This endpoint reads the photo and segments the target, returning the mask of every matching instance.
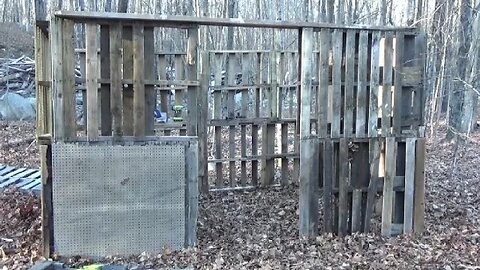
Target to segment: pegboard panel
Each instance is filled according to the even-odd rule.
[[[56,143],[52,145],[53,180],[54,245],[55,253],[66,256],[80,255],[87,256],[127,255],[145,252],[160,252],[164,246],[175,249],[184,247],[185,241],[185,145],[178,144],[166,145],[130,145],[126,146],[116,145],[89,145]]]

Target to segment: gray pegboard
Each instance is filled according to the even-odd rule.
[[[55,143],[52,146],[53,184],[54,240],[55,253],[66,256],[78,255],[89,256],[123,255],[136,254],[143,252],[159,252],[165,246],[175,249],[184,247],[185,241],[185,145],[180,144],[156,145],[89,145]]]

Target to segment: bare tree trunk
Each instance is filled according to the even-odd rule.
[[[129,0],[119,0],[118,5],[118,13],[126,13],[128,9],[128,4]],[[84,0],[79,0],[82,1]]]
[[[345,5],[344,1],[346,0],[338,0],[338,4],[336,14],[335,23],[338,24],[344,24],[345,22]]]
[[[229,0],[228,3],[227,8],[227,12],[228,18],[237,18],[238,16],[238,1],[236,0]],[[227,48],[228,50],[232,50],[234,47],[234,30],[232,27],[228,27],[227,30]]]
[[[470,113],[465,110],[469,108],[470,101],[466,95],[467,88],[466,81],[466,68],[468,65],[468,55],[470,40],[470,23],[471,15],[470,10],[464,0],[459,0],[457,5],[459,18],[457,30],[457,37],[455,45],[455,54],[453,58],[456,62],[455,65],[456,69],[455,80],[454,84],[455,88],[453,92],[449,97],[450,112],[449,117],[449,124],[452,129],[447,135],[449,139],[455,137],[455,132],[466,133],[471,121]]]

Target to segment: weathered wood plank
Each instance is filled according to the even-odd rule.
[[[258,136],[259,126],[254,124],[253,126],[252,124],[252,155],[258,155]],[[252,181],[252,185],[254,186],[258,185],[258,161],[256,160],[252,160],[251,165],[252,169],[251,173]]]
[[[317,30],[324,28],[333,29],[366,29],[367,27],[362,25],[340,26],[327,23],[306,22],[292,21],[279,21],[250,19],[226,18],[211,18],[203,17],[181,16],[158,14],[136,14],[130,13],[126,14],[122,14],[107,12],[82,12],[61,10],[63,11],[56,11],[55,15],[62,18],[68,18],[80,21],[88,21],[93,20],[105,23],[113,21],[123,20],[127,22],[136,21],[157,26],[173,26],[185,28],[194,24],[220,26],[262,28],[274,28],[289,29],[310,28]],[[369,26],[368,29],[377,30],[397,30],[401,31],[414,32],[416,29],[412,27],[400,27],[378,26]]]
[[[382,225],[381,230],[383,236],[389,236],[391,235],[393,211],[394,195],[393,187],[394,185],[394,179],[396,175],[396,168],[397,144],[394,137],[386,137],[385,163],[385,170],[384,185],[383,194],[382,217]]]
[[[420,119],[419,123],[420,127],[425,125],[425,112],[424,108],[425,106],[426,100],[425,86],[424,88],[426,78],[425,73],[425,64],[427,56],[426,57],[427,46],[426,35],[422,33],[416,35],[415,40],[415,49],[416,61],[415,63],[419,70],[420,77],[417,84],[414,99],[414,115],[418,115]]]
[[[338,234],[341,236],[345,236],[347,233],[348,211],[348,195],[349,177],[348,154],[348,144],[347,139],[341,137],[339,147],[339,186],[338,209]]]
[[[133,51],[132,26],[124,26],[123,29],[122,41],[123,49],[123,79],[133,79],[134,68],[133,57]],[[134,130],[134,96],[133,89],[132,85],[126,85],[123,91],[123,132],[125,136],[133,136]]]
[[[144,29],[143,25],[139,24],[134,24],[132,31],[132,45],[133,67],[133,136],[141,137],[145,136],[145,92],[144,79],[145,65],[144,61],[145,57],[144,50]]]
[[[379,79],[379,52],[381,36],[381,32],[374,32],[372,35],[371,61],[370,70],[370,89],[369,110],[368,133],[368,137],[377,137],[378,131],[378,109]]]
[[[319,145],[318,140],[313,137],[308,138],[301,139],[301,152],[302,156],[300,160],[300,194],[299,201],[300,235],[306,237],[313,238],[317,236],[318,232],[318,222],[319,208],[318,203],[319,191],[318,187],[319,173],[318,169]]]
[[[41,192],[41,210],[42,228],[41,232],[42,238],[42,254],[45,258],[49,258],[52,255],[54,246],[53,232],[54,228],[53,219],[53,206],[52,197],[53,193],[52,188],[52,158],[51,145],[39,145],[41,168],[42,173]]]
[[[215,159],[222,159],[222,130],[221,126],[214,126],[215,150]],[[215,54],[213,59],[215,64],[214,68],[214,78],[216,86],[220,86],[222,82],[221,76],[222,68],[222,54]],[[217,91],[218,92],[214,92],[214,106],[213,119],[222,119],[222,93]],[[216,187],[223,187],[223,163],[218,163],[214,166],[216,166]]]
[[[392,70],[394,50],[393,49],[393,33],[389,32],[385,33],[384,52],[384,62],[383,77],[383,81],[382,108],[381,106],[382,114],[382,118],[381,122],[382,126],[382,136],[385,137],[391,135],[391,125],[392,101],[392,91],[393,75]]]
[[[403,233],[410,233],[413,228],[414,200],[415,174],[415,152],[416,138],[407,138],[406,143],[406,152],[405,156],[406,160],[405,165],[405,184],[404,207],[404,220]]]
[[[236,139],[235,141],[236,134],[236,130],[235,126],[231,125],[230,127],[229,125],[229,158],[235,158],[236,156]],[[232,161],[229,161],[229,182],[231,187],[234,187],[236,183],[236,163],[234,160],[230,160]]]
[[[231,53],[227,55],[227,85],[231,86],[235,86],[235,80],[237,71],[238,63],[238,59],[236,53]],[[227,118],[231,119],[235,118],[235,109],[236,105],[235,98],[235,92],[229,91],[227,94]],[[236,127],[233,125],[229,125],[229,157],[234,158],[236,154],[236,142],[235,138],[236,134]],[[230,186],[235,186],[236,174],[236,161],[229,161],[229,174]]]
[[[63,84],[62,94],[63,96],[63,114],[65,139],[70,140],[76,138],[76,131],[77,127],[75,105],[75,80],[74,76],[75,72],[74,47],[74,22],[70,20],[64,20],[61,25],[62,37],[62,60]]]
[[[150,27],[144,27],[144,32],[144,82],[148,80],[155,80],[155,65],[154,48],[155,44],[154,35],[154,28]],[[156,108],[157,94],[155,90],[154,85],[149,85],[145,84],[145,104],[144,108],[145,112],[145,135],[155,135],[154,124],[154,118],[151,116]]]
[[[274,154],[275,140],[275,124],[267,124],[262,126],[262,154],[267,155]],[[262,162],[262,185],[267,186],[272,185],[274,181],[274,159],[270,157],[266,157]]]
[[[313,33],[313,29],[309,28],[304,28],[300,31],[301,35],[301,44],[300,48],[301,54],[300,76],[302,92],[300,116],[300,173],[299,177],[300,183],[299,207],[300,213],[300,235],[306,237],[316,237],[318,229],[318,164],[318,142],[316,138],[311,137],[310,124],[312,89],[311,81],[312,73]]]
[[[198,45],[198,27],[193,27],[188,29],[187,52],[187,57],[186,62],[187,70],[186,79],[192,81],[197,81],[197,65],[198,51],[197,53]],[[187,89],[187,136],[196,136],[197,134],[198,114],[196,109],[198,96],[198,86],[189,85]]]
[[[352,233],[362,232],[362,207],[363,205],[362,200],[363,194],[361,190],[355,189],[352,194],[352,210],[351,208],[352,214],[351,213],[352,219],[352,224],[351,229]]]
[[[354,92],[355,66],[356,57],[355,48],[355,41],[356,31],[352,30],[348,30],[346,39],[345,68],[345,96],[344,129],[344,136],[349,138],[352,137],[354,130],[354,111],[356,103]]]
[[[111,103],[111,109],[113,132],[113,137],[118,139],[124,135],[123,130],[123,97],[122,99],[123,86],[121,82],[122,76],[122,64],[121,60],[122,54],[122,42],[121,38],[122,32],[121,24],[111,25],[110,34],[110,65],[111,87],[111,95],[110,99]]]
[[[288,152],[288,123],[283,123],[285,124],[281,124],[281,153],[283,154],[287,154]],[[289,174],[288,176],[289,170],[289,162],[287,158],[286,157],[281,159],[281,184],[284,185],[288,185],[289,183]]]
[[[250,71],[251,54],[247,53],[243,53],[241,58],[242,70],[242,85],[248,84],[248,75]],[[248,97],[248,89],[241,89],[241,100],[240,117],[247,117],[248,107],[249,102]],[[245,157],[247,154],[246,130],[247,131],[246,125],[241,125],[241,157]],[[241,186],[247,186],[247,161],[241,161],[241,176],[240,180]]]
[[[341,85],[342,81],[342,58],[343,36],[343,31],[338,30],[334,30],[333,35],[333,42],[332,40],[333,48],[333,67],[332,71],[333,75],[332,90],[332,102],[331,107],[332,107],[331,130],[331,134],[332,138],[339,138],[341,134],[342,102],[342,89]]]
[[[379,142],[377,139],[370,139],[369,144],[369,148],[370,178],[368,187],[367,198],[365,209],[365,213],[363,231],[365,233],[370,233],[370,228],[371,220],[374,208],[377,191],[377,185],[379,173],[379,166],[380,154],[381,154]]]
[[[402,116],[403,111],[402,104],[402,97],[403,91],[402,84],[404,60],[404,34],[401,32],[397,32],[395,39],[396,44],[395,49],[395,53],[394,84],[394,94],[393,129],[393,134],[397,135],[397,136],[401,134]]]
[[[420,234],[424,232],[425,226],[425,164],[426,146],[426,142],[425,138],[418,138],[415,151],[416,152],[415,169],[415,178],[414,189],[415,187],[414,196],[414,209],[413,226],[415,234]]]
[[[111,84],[101,84],[100,89],[100,111],[101,120],[100,118],[101,134],[103,136],[112,136],[112,123],[110,93]],[[100,75],[101,79],[110,79],[110,26],[102,25],[100,27]]]
[[[201,58],[201,84],[198,95],[199,99],[198,110],[198,125],[199,155],[199,188],[203,194],[207,194],[209,189],[208,176],[208,126],[207,122],[208,118],[208,101],[210,77],[210,65],[209,54],[203,51]]]
[[[194,246],[197,240],[197,230],[198,210],[199,194],[198,190],[199,170],[198,166],[199,156],[199,149],[197,141],[193,141],[186,147],[185,151],[186,173],[185,171],[186,182],[186,186],[188,194],[188,198],[186,201],[185,236],[185,246],[190,247]]]
[[[53,120],[54,127],[53,128],[53,135],[56,139],[61,141],[65,136],[64,131],[63,98],[64,98],[62,93],[64,86],[63,70],[62,51],[62,21],[57,18],[53,18],[50,24],[51,49],[52,63],[52,86],[53,104],[52,108],[55,110],[52,113],[54,119]]]
[[[333,207],[334,209],[333,198],[333,194],[334,176],[333,165],[334,161],[333,142],[329,140],[325,140],[323,143],[323,151],[322,155],[323,165],[322,167],[323,171],[323,177],[322,175],[323,183],[323,194],[324,216],[324,227],[325,233],[332,233],[334,230],[334,214]]]
[[[98,86],[97,82],[98,76],[98,56],[97,51],[98,47],[97,40],[97,36],[98,26],[95,24],[86,24],[86,70],[87,104],[87,136],[89,140],[94,140],[98,137],[99,133],[98,114]]]
[[[246,134],[246,129],[247,131],[246,125],[241,125],[241,136],[240,140],[241,146],[240,144],[241,157],[245,157],[247,154]],[[242,186],[246,186],[247,184],[247,162],[243,160],[241,162],[241,168],[240,185]]]
[[[329,77],[329,53],[331,46],[331,35],[330,31],[326,29],[322,29],[320,33],[320,40],[319,67],[319,72],[318,76],[319,82],[317,101],[318,113],[318,124],[317,122],[318,129],[317,134],[322,138],[326,138],[328,131],[328,107]]]
[[[359,38],[358,70],[357,93],[357,101],[356,120],[356,124],[355,133],[357,138],[361,138],[365,137],[367,124],[367,118],[366,114],[367,110],[367,85],[368,57],[368,31],[360,31]]]

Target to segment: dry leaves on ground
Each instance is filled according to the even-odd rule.
[[[479,170],[480,133],[475,134],[464,148],[459,149],[455,173],[451,175],[453,144],[439,139],[445,135],[441,132],[438,137],[429,139],[426,166],[426,233],[416,238],[406,235],[389,238],[384,238],[374,234],[353,235],[342,238],[323,234],[312,240],[298,239],[298,187],[294,186],[283,188],[267,188],[244,192],[215,193],[201,198],[198,225],[198,245],[194,248],[181,251],[166,250],[160,254],[141,254],[127,258],[107,257],[104,262],[126,263],[131,266],[142,266],[148,269],[166,269],[173,266],[183,267],[191,266],[197,269],[447,269],[477,269],[480,265],[480,195]],[[38,200],[28,195],[13,191],[4,191],[0,197],[1,209],[0,237],[7,238],[0,245],[5,254],[1,263],[9,269],[25,269],[38,254],[40,237],[38,223]],[[72,266],[79,266],[88,263],[86,259],[76,258],[60,258]]]

